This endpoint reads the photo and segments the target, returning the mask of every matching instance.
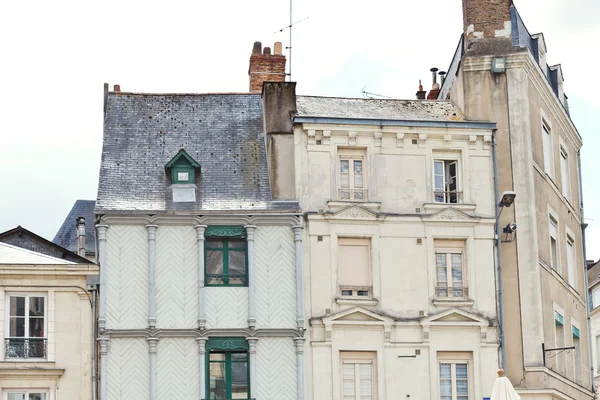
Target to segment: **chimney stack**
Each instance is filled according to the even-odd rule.
[[[121,90],[120,91],[120,86],[119,84],[115,84],[114,87],[113,91],[116,92],[120,92]]]
[[[250,57],[249,74],[249,89],[250,93],[262,93],[262,87],[264,82],[284,82],[286,77],[285,72],[286,57],[282,53],[282,46],[281,42],[276,42],[274,46],[274,54],[271,54],[271,47],[265,47],[263,51],[261,42],[254,42],[253,49]]]
[[[425,100],[426,96],[426,91],[423,90],[423,88],[421,80],[419,80],[419,89],[416,94],[417,100]]]
[[[79,217],[76,219],[77,235],[77,245],[78,249],[77,254],[84,258],[86,254],[85,249],[85,218],[83,217]]]
[[[435,67],[430,69],[430,70],[432,74],[432,88],[428,94],[427,96],[427,100],[436,100],[440,91],[440,86],[437,82],[437,74],[438,68],[435,68]]]
[[[463,18],[465,39],[469,44],[473,39],[488,38],[496,38],[500,37],[507,38],[511,38],[511,12],[512,0],[462,0],[463,10]]]

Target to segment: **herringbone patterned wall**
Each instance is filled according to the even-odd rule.
[[[102,377],[102,379],[107,379],[108,400],[148,400],[149,396],[149,359],[148,344],[146,340],[142,338],[112,338],[110,342],[109,352],[107,356],[107,377]]]
[[[266,328],[296,328],[296,288],[295,265],[295,248],[292,230],[288,227],[270,226],[261,226],[256,229],[255,241],[256,257],[255,261],[256,275],[256,303],[257,327]]]
[[[248,326],[248,288],[244,287],[206,287],[206,306],[207,328],[211,329],[218,328],[243,328]]]
[[[200,399],[199,392],[199,364],[198,345],[193,338],[163,338],[158,342],[157,357],[157,400]]]
[[[279,338],[263,337],[258,340],[257,345],[256,365],[257,387],[253,394],[255,398],[262,400],[292,400],[297,398],[296,361],[295,345],[292,338]]]
[[[129,225],[111,225],[107,232],[107,249],[105,270],[106,274],[106,317],[108,329],[122,329],[143,328],[147,327],[148,309],[147,234],[145,226]]]
[[[193,328],[197,327],[198,313],[198,248],[195,229],[191,226],[161,226],[157,229],[156,248],[156,291],[157,313],[157,327],[170,329]]]

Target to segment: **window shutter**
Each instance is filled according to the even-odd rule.
[[[556,311],[555,312],[555,325],[558,326],[563,326],[564,324],[564,318],[561,314]]]
[[[339,240],[338,264],[339,270],[339,278],[341,286],[370,286],[369,257],[369,240],[363,239],[352,239],[344,238]]]
[[[573,338],[575,338],[579,339],[580,337],[580,331],[577,327],[573,326],[572,327],[572,332]]]
[[[573,287],[575,287],[576,282],[575,281],[575,275],[574,256],[574,252],[573,243],[569,240],[567,240],[567,258],[568,276],[568,280],[569,284]]]

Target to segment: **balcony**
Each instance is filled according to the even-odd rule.
[[[18,338],[9,338],[5,339],[5,359],[47,359],[47,338],[26,338],[20,337]]]
[[[436,297],[439,299],[449,299],[453,300],[455,299],[460,300],[468,298],[468,288],[464,287],[455,287],[439,286],[435,288]]]
[[[456,191],[433,191],[434,199],[434,203],[457,204],[462,204],[462,192]]]
[[[364,202],[368,200],[368,193],[367,189],[361,189],[340,188],[338,191],[338,201],[357,201]]]

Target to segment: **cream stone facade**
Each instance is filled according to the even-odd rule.
[[[405,102],[390,100],[315,98],[298,96],[293,128],[296,178],[295,190],[306,217],[304,248],[305,305],[309,326],[307,334],[308,399],[435,399],[446,393],[452,396],[466,393],[469,399],[486,397],[491,391],[498,366],[499,347],[494,274],[494,169],[492,153],[493,124],[467,122],[446,102]],[[396,110],[385,117],[353,115],[347,102],[355,102],[357,108],[367,114],[369,107]],[[419,114],[421,107],[432,107],[430,120]],[[263,97],[271,95],[271,89],[264,87]],[[440,180],[453,187],[438,188]],[[313,105],[323,114],[312,114]],[[437,111],[438,107],[450,107],[445,111]],[[435,121],[442,114],[444,121]]]
[[[586,301],[587,286],[586,282],[579,155],[582,140],[568,113],[568,102],[563,90],[563,75],[560,65],[546,65],[546,45],[542,34],[530,35],[513,5],[506,1],[493,5],[501,9],[497,14],[507,19],[505,26],[511,27],[511,35],[494,35],[490,32],[480,37],[470,36],[468,31],[460,44],[439,98],[452,99],[468,119],[490,120],[497,124],[499,191],[510,190],[516,192],[515,206],[502,212],[500,228],[515,221],[519,229],[514,233],[501,235],[511,239],[502,245],[502,277],[505,335],[506,373],[523,399],[590,399],[592,395],[589,331]],[[465,0],[465,25],[486,26],[485,13],[476,13],[477,8],[486,7],[486,3],[478,0]]]
[[[0,399],[52,400],[65,399],[91,400],[93,389],[93,348],[95,344],[93,337],[93,294],[88,291],[86,281],[88,276],[99,275],[98,267],[94,264],[78,264],[0,243],[0,335],[3,341],[0,351]]]

